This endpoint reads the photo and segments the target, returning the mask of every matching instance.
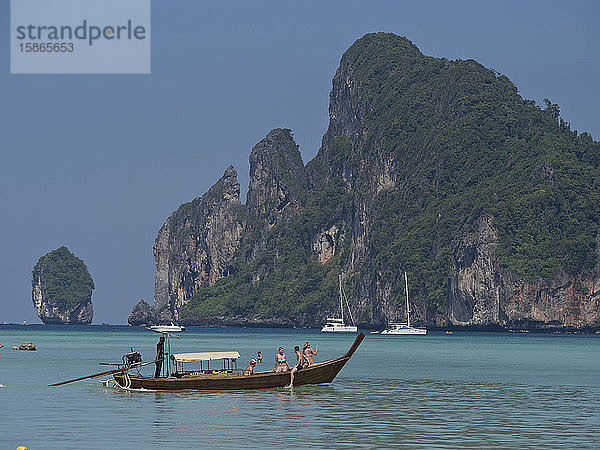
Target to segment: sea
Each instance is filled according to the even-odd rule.
[[[155,392],[126,391],[102,385],[103,377],[50,388],[48,384],[111,369],[98,362],[117,362],[133,347],[147,362],[154,359],[158,335],[143,328],[123,326],[86,326],[0,325],[0,416],[0,449],[14,449],[22,445],[30,449],[203,448],[211,447],[236,448],[288,447],[299,448],[458,448],[469,447],[530,448],[600,448],[600,336],[526,333],[432,332],[425,336],[387,336],[368,333],[359,349],[331,385],[235,392]],[[238,350],[242,369],[259,350],[265,355],[259,370],[271,370],[277,346],[284,346],[287,358],[293,360],[293,346],[309,341],[314,349],[318,345],[317,361],[343,355],[354,340],[354,335],[321,334],[317,329],[192,328],[171,341],[172,352],[217,351]],[[34,341],[38,351],[30,352],[11,350],[25,341]],[[141,371],[150,375],[154,366],[148,366]]]

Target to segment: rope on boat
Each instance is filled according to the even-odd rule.
[[[103,380],[101,381],[105,387],[110,387],[111,383],[114,387],[120,387],[116,381],[115,379],[109,379],[107,380]]]
[[[125,381],[125,385],[124,387],[125,389],[129,389],[131,386],[131,379],[127,371],[126,371],[123,373]]]
[[[111,381],[117,387],[127,390],[131,387],[131,379],[129,375],[127,370],[126,369],[123,373],[124,383],[122,386],[116,379],[108,380],[105,384],[108,388],[108,385]]]

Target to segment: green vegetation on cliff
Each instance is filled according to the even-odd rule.
[[[340,257],[336,255],[324,264],[317,261],[313,253],[311,240],[316,232],[327,229],[350,213],[353,198],[337,178],[323,190],[309,197],[302,212],[291,220],[282,222],[271,229],[265,238],[265,247],[258,257],[249,262],[240,257],[229,276],[220,280],[213,286],[199,289],[183,311],[183,316],[224,315],[241,316],[252,313],[263,319],[285,316],[295,317],[320,308],[336,306],[337,302],[338,277]],[[256,243],[249,239],[239,253],[251,253],[250,247]],[[337,245],[341,245],[342,233],[339,233]]]
[[[523,100],[509,79],[473,61],[451,61],[422,56],[406,39],[385,33],[362,38],[344,57],[354,70],[364,110],[373,111],[365,117],[365,136],[352,149],[355,158],[367,159],[379,148],[393,160],[402,188],[380,192],[373,209],[373,252],[386,270],[397,271],[398,267],[406,268],[415,274],[431,306],[444,308],[452,245],[460,234],[472,227],[481,213],[492,214],[499,233],[498,255],[505,266],[519,277],[552,279],[560,272],[574,274],[593,269],[596,263],[596,237],[598,230],[600,173],[598,169],[600,146],[586,134],[579,135],[558,117],[558,106],[547,101],[546,109],[540,109],[531,101]]]
[[[449,60],[424,56],[409,40],[395,35],[380,33],[363,36],[344,55],[334,83],[335,113],[318,155],[306,167],[309,188],[302,190],[302,207],[294,217],[277,223],[265,233],[263,228],[251,225],[252,233],[245,236],[232,274],[211,287],[198,289],[183,315],[246,315],[300,317],[335,306],[337,274],[341,267],[348,269],[351,249],[360,244],[362,260],[352,262],[354,272],[350,279],[355,294],[374,301],[381,284],[391,286],[388,298],[401,298],[400,270],[410,271],[414,298],[424,301],[434,315],[443,312],[446,306],[451,259],[456,245],[464,234],[473,230],[481,216],[493,215],[492,226],[498,230],[498,255],[503,266],[519,277],[551,280],[561,274],[574,275],[593,271],[597,263],[596,247],[600,217],[600,145],[587,134],[574,131],[559,116],[559,107],[547,101],[543,109],[522,98],[514,84],[506,77],[471,60]],[[334,224],[338,229],[335,256],[324,265],[318,262],[312,246],[316,235]],[[363,315],[366,321],[375,320],[368,309],[367,303]]]
[[[90,300],[94,285],[93,281],[83,261],[71,253],[66,247],[63,246],[41,257],[38,262],[34,267],[32,272],[34,283],[37,277],[41,277],[43,288],[43,292],[44,298],[47,302],[55,304],[60,307],[73,308],[83,301]]]

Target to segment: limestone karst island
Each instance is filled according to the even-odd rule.
[[[336,311],[338,274],[344,273],[351,306],[359,325],[378,327],[406,315],[402,271],[410,272],[413,321],[418,325],[491,329],[523,328],[538,330],[597,330],[600,324],[599,225],[600,145],[588,134],[578,132],[560,118],[559,106],[548,101],[541,107],[522,97],[510,79],[472,60],[451,60],[426,56],[407,39],[393,34],[379,33],[364,36],[345,52],[335,75],[330,96],[330,122],[317,155],[305,165],[290,129],[274,129],[250,151],[250,181],[245,204],[241,202],[236,170],[231,166],[206,194],[180,206],[163,224],[154,243],[155,277],[154,306],[140,304],[136,311],[146,318],[200,325],[221,324],[240,325],[321,326],[326,316]]]
[[[91,324],[93,317],[92,292],[94,288],[94,283],[83,261],[70,252],[67,247],[63,246],[41,257],[33,269],[32,274],[32,298],[34,306],[40,319],[46,324]]]

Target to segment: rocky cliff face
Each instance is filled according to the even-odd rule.
[[[599,188],[600,145],[588,136],[575,134],[554,114],[556,105],[545,111],[522,99],[510,80],[472,61],[450,61],[424,56],[409,40],[380,32],[360,39],[345,53],[334,78],[330,99],[330,122],[317,156],[305,166],[289,129],[274,129],[250,152],[250,182],[246,205],[240,204],[238,183],[232,166],[205,195],[180,207],[162,226],[154,246],[156,267],[155,306],[162,319],[198,324],[226,324],[319,326],[326,315],[337,314],[337,275],[342,272],[354,315],[361,325],[380,326],[405,317],[402,271],[408,270],[414,323],[431,327],[512,328],[593,330],[600,326],[598,225],[600,214],[595,199]],[[575,191],[581,194],[577,200],[567,200]]]
[[[252,249],[246,258],[253,260],[264,250],[264,236],[270,229],[283,220],[288,220],[296,216],[301,209],[301,199],[306,190],[307,182],[303,162],[297,145],[292,138],[291,131],[287,129],[275,129],[268,133],[266,137],[254,146],[249,156],[250,170],[246,207],[248,222],[247,236],[253,234],[261,237],[249,243]]]
[[[35,275],[33,281],[32,297],[34,306],[38,315],[44,324],[83,324],[87,325],[92,323],[93,315],[93,305],[91,301],[91,295],[75,306],[64,306],[48,300],[44,294],[45,291],[43,278],[39,275]]]
[[[94,287],[91,277],[83,261],[76,257],[65,247],[60,248],[40,258],[32,273],[32,300],[38,315],[45,324],[90,324],[93,318],[92,291]]]
[[[156,271],[155,284],[155,307],[162,320],[179,320],[179,313],[182,307],[188,303],[192,296],[199,288],[213,285],[220,278],[228,275],[246,223],[246,212],[240,201],[240,186],[237,180],[237,173],[231,165],[218,182],[203,196],[183,205],[169,217],[160,230],[154,246],[154,255]]]
[[[499,328],[541,330],[563,329],[574,330],[594,330],[600,328],[600,278],[597,273],[587,275],[563,276],[550,282],[540,279],[526,280],[520,279],[502,266],[496,254],[498,243],[498,233],[493,226],[493,216],[481,217],[476,231],[466,234],[458,243],[452,259],[448,300],[448,320],[451,325],[478,328]]]
[[[297,145],[292,138],[291,131],[286,129],[275,129],[268,133],[264,139],[255,145],[249,156],[250,170],[250,179],[246,205],[252,221],[264,222],[269,229],[283,219],[288,219],[292,217],[298,212],[302,195],[306,190],[306,179],[303,162]]]
[[[296,143],[287,129],[274,129],[254,147],[250,155],[250,181],[246,206],[240,203],[240,187],[235,169],[230,165],[223,176],[204,196],[182,206],[172,214],[159,231],[154,248],[156,272],[155,283],[155,307],[162,321],[181,320],[180,312],[190,301],[199,288],[212,286],[220,279],[228,276],[233,267],[237,251],[243,252],[246,259],[253,260],[265,250],[264,235],[281,220],[289,220],[301,209],[301,198],[306,188],[306,180],[303,163]],[[250,235],[256,239],[246,239],[245,249],[240,249],[242,237]]]

